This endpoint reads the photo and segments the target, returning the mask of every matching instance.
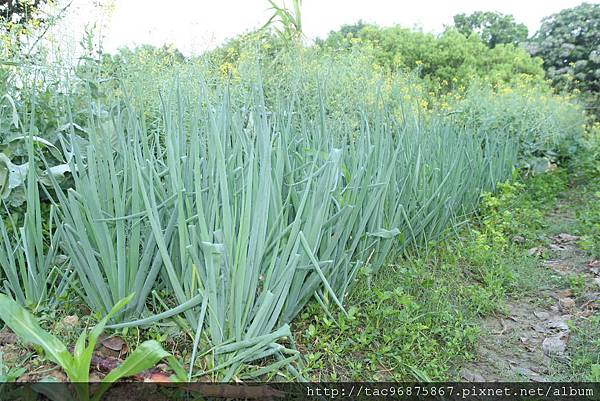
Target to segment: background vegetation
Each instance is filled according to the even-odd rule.
[[[305,371],[290,326],[308,303],[319,324],[327,320],[341,327],[362,311],[344,307],[355,285],[365,286],[365,278],[399,257],[411,258],[436,241],[454,236],[457,227],[470,218],[485,193],[497,191],[498,184],[515,177],[514,169],[535,175],[566,164],[588,148],[594,134],[584,110],[596,88],[593,80],[594,50],[588,48],[598,30],[597,24],[582,27],[581,54],[589,56],[588,72],[574,80],[587,88],[571,94],[554,80],[552,52],[565,43],[551,27],[566,15],[589,15],[595,6],[585,5],[547,20],[533,41],[541,41],[540,58],[531,56],[521,44],[528,33],[509,16],[487,13],[456,17],[455,24],[440,35],[360,23],[344,27],[313,46],[302,44],[300,1],[291,10],[273,4],[273,19],[260,31],[245,34],[202,56],[186,58],[173,47],[125,49],[111,55],[97,51],[92,34],[81,42],[85,53],[74,67],[49,61],[47,50],[32,35],[43,35],[43,29],[16,33],[11,22],[4,21],[0,51],[0,167],[2,292],[35,314],[54,309],[73,310],[97,322],[110,313],[109,328],[125,336],[135,330],[143,339],[174,331],[183,337],[176,352],[190,379],[232,380],[272,377],[298,378]],[[457,352],[471,339],[469,326],[451,316],[420,322],[441,327],[452,321]],[[378,297],[393,297],[408,317],[418,301],[409,292],[380,290]],[[501,284],[479,295],[491,303],[502,294]],[[415,266],[406,274],[429,276],[424,266]],[[34,43],[24,53],[20,36],[24,34]],[[36,25],[31,19],[17,20],[15,25]],[[484,232],[485,240],[494,241],[493,233]],[[169,356],[154,349],[158,359]]]

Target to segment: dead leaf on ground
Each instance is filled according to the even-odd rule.
[[[16,334],[11,331],[7,329],[4,329],[0,331],[0,345],[10,344],[14,344],[17,342],[18,338]]]
[[[128,353],[129,349],[126,343],[121,337],[117,336],[113,336],[102,339],[101,342],[102,347],[98,351],[102,356],[120,357],[123,355]]]
[[[591,316],[595,313],[595,309],[593,308],[586,308],[581,311],[576,313],[576,316],[579,318],[587,318]]]
[[[571,297],[572,295],[572,290],[570,289],[566,289],[564,290],[558,291],[557,294],[559,298],[564,298]]]
[[[121,337],[117,336],[112,336],[102,340],[101,344],[105,347],[115,351],[121,351],[126,344],[124,340]]]
[[[575,302],[572,298],[567,297],[565,298],[559,298],[559,304],[562,310],[570,310],[575,307],[576,303]]]
[[[64,325],[71,327],[76,327],[79,321],[79,317],[76,315],[68,315],[70,316],[65,316],[62,321]]]

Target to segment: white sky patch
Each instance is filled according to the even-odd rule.
[[[104,50],[111,52],[122,46],[134,47],[143,44],[161,45],[173,44],[185,54],[197,54],[239,34],[262,26],[270,16],[269,3],[264,0],[74,0],[67,17],[57,32],[75,46],[81,37],[85,25],[101,19]],[[441,32],[445,25],[450,25],[455,14],[479,11],[496,11],[514,15],[516,20],[527,25],[531,35],[539,28],[541,18],[565,9],[581,4],[582,0],[419,0],[415,1],[389,0],[303,0],[302,17],[304,33],[310,39],[326,36],[329,31],[337,29],[342,25],[354,23],[360,19],[383,26],[399,25],[419,28],[426,32]],[[98,4],[105,6],[99,9]],[[600,3],[592,0],[587,2]]]

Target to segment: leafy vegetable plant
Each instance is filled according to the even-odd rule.
[[[80,401],[98,401],[113,383],[121,378],[131,376],[152,367],[165,358],[176,372],[176,378],[185,377],[185,373],[180,365],[170,353],[164,350],[157,341],[149,340],[142,343],[120,365],[105,376],[102,380],[100,385],[90,397],[89,390],[89,373],[91,360],[95,346],[108,321],[132,299],[133,294],[119,301],[105,317],[87,333],[86,331],[82,332],[71,354],[64,343],[53,335],[41,328],[34,316],[16,302],[5,295],[0,293],[0,317],[23,341],[40,346],[45,352],[48,358],[62,367],[70,381],[74,383]]]

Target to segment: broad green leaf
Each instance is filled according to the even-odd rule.
[[[42,347],[49,359],[61,366],[67,373],[71,372],[71,368],[73,364],[73,360],[66,347],[59,339],[41,328],[33,316],[16,302],[3,294],[0,294],[0,317],[10,329],[24,341]]]
[[[79,348],[76,348],[76,360],[78,365],[78,369],[81,381],[87,381],[90,363],[99,337],[103,332],[107,322],[116,314],[133,298],[135,294],[130,294],[128,297],[124,298],[117,303],[115,305],[109,313],[97,324],[91,330],[87,338],[87,346],[83,347],[78,343]]]
[[[114,369],[104,377],[99,387],[93,395],[93,401],[98,401],[109,387],[116,381],[122,378],[132,376],[155,366],[161,360],[172,355],[163,349],[159,342],[152,340],[148,340],[139,345],[118,367]],[[181,371],[179,373],[185,376],[185,372]]]

